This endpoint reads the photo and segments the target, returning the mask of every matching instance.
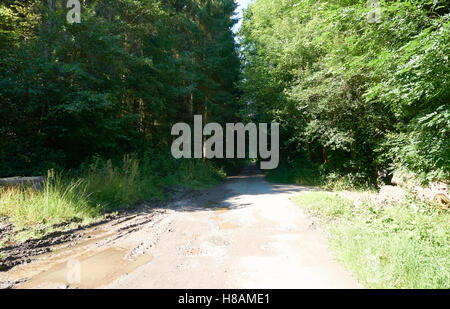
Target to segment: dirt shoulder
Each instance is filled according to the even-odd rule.
[[[41,232],[44,236],[42,237],[29,239],[22,242],[11,241],[11,235],[23,232],[26,230],[17,230],[7,218],[0,219],[0,243],[4,245],[0,249],[0,271],[6,271],[18,265],[32,262],[36,256],[52,252],[56,248],[60,249],[65,246],[69,247],[88,238],[92,238],[89,234],[94,230],[100,230],[109,225],[114,225],[118,222],[127,221],[139,214],[163,208],[169,204],[193,195],[196,195],[199,191],[186,188],[166,188],[165,193],[172,197],[169,201],[164,201],[156,199],[152,199],[141,203],[130,209],[119,210],[113,214],[106,214],[94,222],[86,224],[75,220],[51,226],[46,226],[42,227]],[[47,232],[53,230],[55,232]]]

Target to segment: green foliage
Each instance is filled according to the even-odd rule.
[[[225,176],[224,172],[218,167],[202,160],[178,161],[166,155],[146,155],[139,159],[135,156],[126,155],[121,161],[108,160],[104,161],[97,157],[93,158],[91,162],[83,164],[81,168],[75,171],[59,172],[49,171],[44,189],[40,191],[22,188],[18,189],[0,189],[0,218],[7,215],[18,228],[32,228],[44,230],[56,224],[72,222],[88,222],[102,218],[103,214],[130,207],[141,201],[154,197],[160,199],[169,197],[164,193],[164,188],[170,186],[179,186],[196,189],[205,188],[219,184]]]
[[[279,183],[291,183],[310,186],[317,186],[334,191],[347,190],[365,190],[373,188],[374,184],[368,179],[364,173],[358,173],[360,172],[342,174],[338,172],[331,172],[324,169],[325,166],[300,158],[298,158],[288,163],[282,162],[278,168],[274,170],[267,171],[266,176],[269,181]]]
[[[44,173],[47,169],[56,167],[75,168],[87,159],[95,155],[106,158],[119,157],[127,153],[151,149],[166,149],[171,142],[170,127],[179,121],[192,122],[194,114],[202,114],[207,121],[234,122],[237,113],[236,98],[238,93],[235,84],[239,78],[240,63],[231,29],[235,21],[231,18],[236,6],[233,0],[216,1],[210,0],[173,0],[169,1],[129,0],[108,1],[107,0],[84,1],[80,24],[69,24],[66,20],[67,10],[63,1],[37,1],[22,0],[1,2],[0,8],[0,177]]]
[[[274,170],[267,171],[266,176],[269,181],[279,183],[292,183],[301,185],[318,186],[323,184],[323,180],[320,174],[319,167],[313,163],[309,162],[305,160],[298,159],[289,164],[284,162],[280,164],[278,168]]]
[[[142,169],[140,161],[132,156],[125,156],[122,162],[113,165],[112,160],[104,161],[97,158],[83,170],[81,170],[81,179],[85,186],[85,190],[90,193],[90,199],[92,204],[97,206],[99,212],[109,211],[126,207],[132,207],[134,203],[141,201],[151,196],[156,196],[159,192],[157,187],[154,183],[149,170]]]
[[[335,194],[320,192],[313,192],[299,195],[294,201],[310,214],[321,219],[329,233],[330,244],[343,264],[354,272],[366,288],[437,288],[448,289],[450,285],[450,261],[448,257],[450,239],[449,218],[450,214],[432,209],[428,206],[415,201],[402,205],[395,204],[382,207],[368,204],[364,204],[358,207],[350,201]]]
[[[404,168],[421,175],[422,180],[449,180],[450,124],[448,117],[450,105],[448,77],[450,72],[449,12],[445,1],[381,1],[381,23],[370,23],[367,16],[371,8],[367,7],[367,1],[255,0],[245,14],[240,36],[245,63],[244,76],[240,86],[243,92],[241,101],[243,113],[259,120],[280,122],[282,135],[282,159],[291,166],[298,156],[321,165],[320,171],[324,177],[329,173],[361,183],[360,179],[365,178],[369,184],[375,184],[378,170]]]

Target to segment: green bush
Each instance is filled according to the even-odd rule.
[[[358,187],[376,183],[378,170],[402,167],[420,175],[424,180],[450,180],[450,87],[449,83],[450,65],[450,29],[448,0],[417,0],[381,1],[381,19],[374,24],[366,18],[371,9],[365,0],[345,1],[288,0],[284,1],[256,0],[249,7],[245,14],[240,36],[245,65],[241,84],[244,115],[254,115],[254,119],[279,122],[281,135],[281,158],[305,157],[321,165],[321,176],[328,178],[343,178],[342,182],[355,183]],[[308,171],[290,172],[288,168],[282,168],[282,177],[298,183]]]
[[[298,159],[290,163],[282,162],[277,169],[269,170],[266,174],[267,179],[272,182],[285,183],[292,183],[302,185],[320,185],[323,183],[321,175],[320,176],[319,166],[310,162],[306,160]]]

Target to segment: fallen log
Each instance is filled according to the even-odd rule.
[[[0,187],[30,187],[36,190],[41,190],[45,182],[45,178],[41,176],[36,176],[38,177],[16,177],[4,178],[0,178]]]
[[[450,208],[450,200],[445,194],[441,193],[440,193],[436,195],[435,196],[433,202],[438,208],[449,210]]]

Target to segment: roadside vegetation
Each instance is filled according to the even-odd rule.
[[[277,183],[296,184],[310,186],[317,186],[328,190],[339,191],[343,190],[362,191],[366,190],[371,191],[376,190],[376,184],[361,175],[357,175],[349,173],[329,172],[321,170],[324,166],[310,162],[306,160],[297,159],[289,163],[282,162],[277,169],[267,171],[266,176],[267,180]]]
[[[360,188],[377,185],[379,175],[397,169],[407,170],[423,182],[450,181],[450,60],[450,38],[449,7],[447,1],[423,0],[381,1],[376,22],[368,17],[374,9],[364,0],[333,1],[329,0],[255,0],[248,6],[239,35],[245,66],[241,82],[243,111],[251,119],[264,122],[276,121],[280,123],[281,173],[273,172],[272,177],[297,182],[323,183],[331,187],[338,181],[340,186],[353,185]]]
[[[169,187],[182,187],[196,189],[202,189],[219,184],[226,175],[224,168],[220,168],[209,162],[192,160],[186,161],[177,161],[168,156],[164,159],[160,156],[152,157],[146,156],[140,160],[135,156],[127,155],[121,161],[115,162],[111,160],[104,161],[98,158],[93,159],[91,163],[82,165],[77,171],[59,172],[49,171],[43,189],[38,191],[30,188],[6,188],[0,189],[0,217],[7,217],[14,224],[16,229],[31,229],[36,228],[42,230],[44,226],[50,229],[55,225],[68,224],[72,222],[81,223],[88,223],[102,218],[104,214],[132,207],[137,203],[152,198],[162,199],[171,198],[163,190]]]
[[[193,123],[194,115],[204,115],[204,122],[235,123],[238,118],[237,99],[239,92],[235,85],[239,79],[240,62],[233,34],[231,30],[236,21],[231,18],[236,6],[233,0],[215,1],[196,0],[168,1],[164,0],[146,1],[125,0],[115,1],[103,0],[83,1],[81,23],[69,24],[66,18],[68,11],[64,1],[5,0],[0,5],[0,177],[43,175],[50,169],[75,169],[94,156],[107,160],[120,158],[126,154],[153,151],[161,152],[169,148],[173,140],[170,129],[177,122]]]
[[[237,102],[239,91],[236,86],[241,68],[237,47],[231,28],[237,21],[232,18],[236,5],[233,0],[215,1],[196,0],[168,1],[102,0],[82,1],[81,23],[68,23],[67,18],[68,11],[64,1],[5,0],[0,5],[0,178],[19,176],[47,176],[44,190],[34,191],[26,188],[0,189],[0,220],[5,215],[18,227],[51,231],[51,225],[67,222],[86,222],[100,218],[106,213],[133,206],[140,201],[152,198],[165,198],[164,187],[183,186],[197,189],[217,184],[235,163],[186,160],[175,161],[168,150],[173,140],[171,129],[174,124],[180,122],[192,124],[195,115],[203,115],[205,122],[237,122],[239,109]]]
[[[372,190],[388,180],[394,170],[405,170],[421,183],[450,183],[450,8],[446,0],[417,0],[381,1],[377,19],[372,21],[374,7],[367,6],[367,0],[253,0],[246,12],[237,40],[233,33],[235,0],[187,0],[101,0],[83,1],[81,23],[68,23],[65,1],[3,0],[0,5],[0,176],[46,176],[45,187],[39,191],[23,188],[0,188],[0,233],[6,217],[23,233],[15,238],[27,238],[29,230],[49,232],[60,224],[80,224],[98,220],[106,214],[130,207],[143,200],[168,198],[164,188],[176,186],[198,189],[218,184],[232,169],[240,167],[241,161],[174,160],[167,150],[172,142],[171,127],[178,122],[192,124],[194,115],[202,115],[204,123],[216,122],[220,124],[241,122],[280,123],[280,167],[266,173],[270,181],[318,186],[330,190]],[[357,207],[347,200],[323,193],[301,195],[296,201],[310,213],[321,218],[330,234],[332,244],[341,259],[369,287],[449,287],[449,215],[412,198],[410,203],[380,206],[364,204]]]
[[[426,187],[439,182],[448,188],[441,193],[447,194],[450,181],[450,63],[450,30],[448,1],[424,0],[379,1],[379,10],[364,0],[332,1],[299,0],[254,0],[246,12],[239,36],[245,65],[240,86],[243,92],[242,101],[254,103],[244,106],[245,115],[260,121],[276,121],[280,123],[280,163],[279,169],[265,173],[269,181],[316,186],[335,193],[315,192],[299,196],[295,201],[313,216],[320,218],[329,234],[331,244],[340,260],[353,271],[366,287],[381,288],[450,288],[450,215],[448,210],[440,210],[417,199],[411,193],[408,201],[379,206],[376,202],[357,204],[340,197],[346,189],[348,195],[369,194],[391,182],[391,177],[399,171],[405,172],[416,185]]]
[[[329,235],[330,244],[338,259],[357,276],[358,280],[366,287],[371,288],[437,288],[446,289],[450,288],[450,213],[433,208],[418,201],[413,200],[403,204],[387,204],[383,205],[369,204],[356,205],[350,200],[333,193],[325,192],[308,192],[294,198],[295,202],[312,216],[317,217]]]

